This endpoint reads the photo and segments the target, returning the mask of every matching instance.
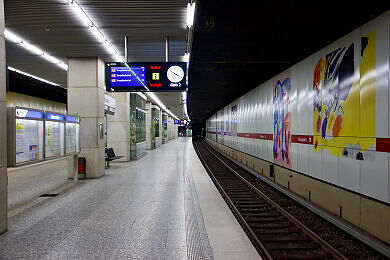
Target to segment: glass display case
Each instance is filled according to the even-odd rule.
[[[65,137],[65,115],[61,114],[52,113],[46,112],[45,115],[45,158],[55,157],[64,155]]]
[[[80,152],[80,118],[77,116],[46,112],[40,110],[18,107],[7,108],[7,133],[8,137],[7,146],[7,166],[12,167],[42,161],[48,158],[54,158]]]
[[[152,149],[160,146],[159,139],[160,135],[159,130],[159,115],[160,111],[159,107],[153,105],[152,108],[151,121],[152,119],[151,125],[152,125],[151,129],[151,133],[152,139],[151,137],[152,143]]]
[[[167,123],[168,117],[166,113],[162,113],[162,119],[163,125],[162,132],[163,130],[162,137],[162,144],[163,144],[167,143],[168,139],[168,134]]]
[[[68,115],[66,116],[65,131],[66,135],[65,140],[65,153],[68,154],[76,153],[80,152],[80,143],[79,139],[80,125],[80,118],[77,116],[72,115]]]
[[[8,140],[7,144],[8,148],[7,159],[8,166],[15,166],[19,164],[29,163],[42,160],[44,159],[43,135],[44,131],[44,115],[43,111],[36,110],[18,107],[8,108],[7,113]]]

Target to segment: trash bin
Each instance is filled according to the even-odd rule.
[[[84,179],[86,179],[86,158],[84,157],[78,157],[78,174],[84,175]]]

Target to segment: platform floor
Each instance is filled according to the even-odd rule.
[[[9,219],[9,231],[0,236],[0,259],[214,259],[259,259],[257,253],[211,181],[196,155],[189,138],[179,138],[152,151],[148,151],[148,155],[137,161],[122,163],[112,163],[110,168],[102,178],[88,181],[69,190],[64,191],[57,196],[38,203],[19,214]]]

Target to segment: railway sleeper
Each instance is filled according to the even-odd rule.
[[[261,241],[266,242],[273,242],[290,241],[311,241],[311,239],[309,236],[302,234],[292,235],[276,234],[272,234],[274,235],[267,236],[263,236],[261,237]]]
[[[249,209],[253,208],[254,209],[263,208],[268,205],[264,204],[246,204],[234,203],[236,204],[235,206],[240,209]]]
[[[283,241],[278,241],[276,242],[268,242],[264,243],[265,248],[268,250],[304,250],[317,249],[321,249],[321,247],[316,243],[312,241],[293,242]]]
[[[244,215],[248,213],[261,213],[266,212],[273,211],[273,208],[269,207],[266,207],[259,209],[260,208],[256,209],[251,208],[249,209],[244,209],[240,210],[240,212],[243,216]]]
[[[277,217],[261,217],[263,218],[255,217],[244,217],[245,219],[248,223],[265,222],[282,222],[287,221],[281,216]]]
[[[255,222],[257,223],[250,223],[251,228],[264,228],[279,229],[293,227],[295,226],[290,222],[288,221],[283,221],[285,222],[280,222],[270,223],[266,222],[261,223]]]
[[[262,227],[257,228],[253,228],[251,227],[254,232],[260,237],[263,235],[280,234],[290,235],[295,234],[302,234],[300,229],[296,227],[280,228],[276,229],[268,228],[260,228]]]
[[[308,252],[304,254],[300,253],[290,253],[292,252],[286,253],[276,252],[272,252],[271,254],[274,259],[292,259],[296,260],[303,259],[332,259],[330,255],[325,253],[317,252]]]

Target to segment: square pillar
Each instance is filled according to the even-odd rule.
[[[0,0],[0,142],[1,146],[0,153],[0,234],[7,230],[7,129],[6,106],[6,69],[5,48],[4,25],[4,4],[3,0]]]
[[[68,98],[68,113],[73,114],[78,114],[80,117],[80,145],[81,151],[79,157],[86,157],[86,170],[87,178],[97,178],[103,176],[105,173],[104,147],[105,149],[104,139],[104,135],[101,139],[100,130],[100,126],[104,126],[104,62],[100,59],[96,57],[94,58],[68,58],[68,72],[67,76],[68,86],[67,92]]]
[[[115,115],[107,115],[107,146],[112,147],[116,155],[124,157],[115,161],[130,161],[130,106],[129,93],[122,93],[118,92],[116,93],[112,93],[109,95],[115,99],[116,109]]]

